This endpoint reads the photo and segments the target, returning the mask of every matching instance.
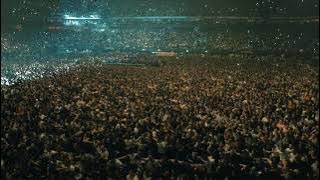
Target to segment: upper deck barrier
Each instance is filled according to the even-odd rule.
[[[136,16],[114,17],[73,17],[58,16],[54,17],[50,17],[46,19],[49,22],[53,22],[71,20],[106,20],[104,21],[113,20],[130,20],[151,21],[158,21],[162,20],[177,21],[199,21],[203,20],[222,21],[237,21],[258,22],[262,21],[275,22],[296,22],[315,23],[319,23],[319,17],[272,17],[268,19],[265,19],[261,17],[248,17],[242,16],[244,17],[234,16]]]

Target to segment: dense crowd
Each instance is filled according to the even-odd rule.
[[[319,58],[319,48],[318,35],[313,32],[313,24],[309,27],[292,25],[292,30],[288,30],[287,26],[281,26],[264,27],[267,25],[260,25],[254,28],[247,24],[243,27],[233,24],[199,24],[195,23],[187,24],[177,24],[171,23],[167,24],[161,21],[156,23],[144,22],[138,26],[134,23],[113,24],[108,26],[102,24],[86,29],[70,29],[46,31],[34,32],[1,32],[1,84],[11,84],[19,80],[35,78],[51,72],[49,71],[63,71],[72,67],[83,56],[91,56],[95,59],[100,59],[109,63],[132,63],[132,57],[124,56],[122,54],[150,53],[161,51],[171,51],[183,54],[187,54],[198,53],[206,56],[218,53],[222,54],[227,53],[274,53],[304,55],[311,57]],[[107,55],[100,57],[102,53]],[[110,55],[111,52],[118,55]],[[263,30],[265,27],[270,29]]]
[[[294,62],[289,59],[285,61],[272,57],[267,58],[247,57],[221,57],[212,59],[192,56],[181,58],[158,58],[166,63],[159,67],[151,66],[86,65],[65,73],[36,80],[18,83],[11,86],[1,86],[1,177],[9,179],[25,178],[76,179],[208,179],[234,179],[256,177],[272,179],[314,179],[319,177],[319,148],[318,144],[319,126],[319,96],[318,69],[309,65]],[[156,58],[151,57],[145,59],[150,61]]]
[[[10,85],[15,83],[18,81],[22,81],[36,79],[41,78],[45,76],[51,76],[55,74],[59,74],[64,72],[78,68],[78,66],[86,64],[88,65],[97,64],[120,64],[151,65],[156,66],[160,65],[160,61],[150,61],[146,60],[146,53],[111,53],[98,54],[94,56],[79,54],[77,55],[63,54],[59,56],[48,56],[40,58],[32,58],[28,60],[1,60],[1,85]]]
[[[290,24],[280,25],[276,24],[254,25],[246,24],[242,25],[229,23],[223,24],[218,22],[215,24],[205,25],[194,22],[188,22],[187,25],[182,22],[165,23],[161,22],[137,22],[133,24],[128,22],[117,23],[107,22],[100,22],[96,25],[87,29],[81,27],[74,29],[64,29],[38,32],[34,32],[27,34],[22,32],[12,33],[1,32],[1,58],[16,57],[25,59],[34,57],[39,58],[48,54],[58,53],[59,54],[70,54],[104,52],[112,51],[135,52],[171,51],[189,53],[193,52],[208,53],[223,51],[229,51],[236,52],[245,51],[282,52],[286,53],[290,52],[314,54],[314,56],[318,55],[319,47],[318,34],[316,25],[305,24],[305,25]]]

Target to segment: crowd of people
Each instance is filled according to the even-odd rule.
[[[90,55],[85,55],[81,54],[75,55],[64,54],[59,56],[47,56],[40,59],[35,58],[35,59],[24,60],[5,60],[1,61],[1,85],[11,85],[19,81],[23,81],[37,79],[47,76],[51,76],[55,74],[59,74],[71,70],[75,69],[84,64],[94,64],[98,63],[109,64],[124,64],[128,65],[132,64],[137,65],[148,65],[159,66],[161,62],[157,61],[147,61],[146,58],[148,53],[119,53],[111,52],[109,53],[98,54],[94,56]]]
[[[222,24],[218,22],[216,24],[204,25],[200,23],[192,22],[185,23],[179,22],[163,23],[162,21],[158,22],[124,22],[120,23],[106,22],[101,21],[93,27],[86,29],[82,27],[74,28],[63,27],[67,29],[53,30],[48,30],[26,34],[22,32],[12,33],[6,33],[2,32],[1,37],[2,51],[2,59],[8,56],[17,57],[25,59],[23,56],[30,56],[38,58],[47,54],[58,53],[63,54],[74,53],[118,51],[144,52],[160,51],[191,52],[198,52],[203,53],[223,51],[261,51],[268,52],[272,51],[285,52],[309,53],[314,55],[318,55],[319,47],[317,29],[314,24],[307,24],[302,26],[297,24],[273,25],[268,24],[264,25],[250,25],[250,23],[243,25],[228,23]]]
[[[289,179],[312,179],[319,178],[319,148],[318,144],[319,126],[319,96],[318,69],[310,65],[298,63],[292,59],[280,60],[275,57],[235,57],[223,56],[215,58],[192,56],[166,58],[149,56],[144,61],[162,61],[162,66],[130,66],[106,65],[99,63],[86,64],[70,71],[39,79],[19,83],[9,86],[1,86],[1,177],[9,179],[25,178],[74,179],[232,179],[246,178]]]
[[[49,30],[34,32],[1,32],[1,84],[10,84],[20,79],[28,79],[45,74],[50,70],[58,71],[67,69],[74,65],[74,61],[78,61],[83,56],[93,56],[96,60],[101,53],[108,54],[103,57],[105,61],[117,63],[132,63],[131,58],[120,55],[120,56],[109,55],[114,52],[131,54],[140,53],[149,53],[165,51],[175,52],[182,54],[191,54],[196,53],[208,56],[218,53],[265,53],[277,53],[303,55],[319,58],[319,47],[318,36],[314,31],[314,25],[292,25],[288,26],[278,25],[258,25],[253,28],[250,24],[246,24],[241,27],[237,24],[231,22],[224,24],[218,23],[216,24],[200,22],[190,22],[186,24],[175,22],[138,22],[140,23],[127,21],[115,23],[110,22],[105,25],[102,20],[96,26],[85,29],[72,29]]]

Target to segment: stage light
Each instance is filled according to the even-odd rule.
[[[99,20],[101,19],[100,16],[96,15],[82,16],[79,17],[73,16],[67,14],[65,15],[64,16],[64,25],[69,26],[82,26],[86,24],[87,23],[91,24],[98,25],[98,23],[90,20]]]
[[[83,16],[77,17],[72,16],[68,15],[64,15],[64,19],[69,20],[97,20],[102,19],[97,15],[91,15],[88,17]]]

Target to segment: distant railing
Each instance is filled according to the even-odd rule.
[[[151,21],[164,20],[185,20],[189,21],[200,20],[232,20],[236,21],[239,20],[256,21],[260,21],[264,20],[265,21],[266,19],[262,17],[257,17],[235,16],[123,16],[124,17],[120,16],[116,17],[101,17],[96,19],[88,18],[80,18],[82,19],[75,18],[71,18],[65,19],[62,17],[49,17],[45,20],[48,22],[59,22],[69,20],[84,20],[88,21],[88,20],[92,21],[105,20],[147,20]],[[302,22],[319,22],[319,17],[271,17],[266,20],[271,21],[292,21],[297,22],[295,21]]]

